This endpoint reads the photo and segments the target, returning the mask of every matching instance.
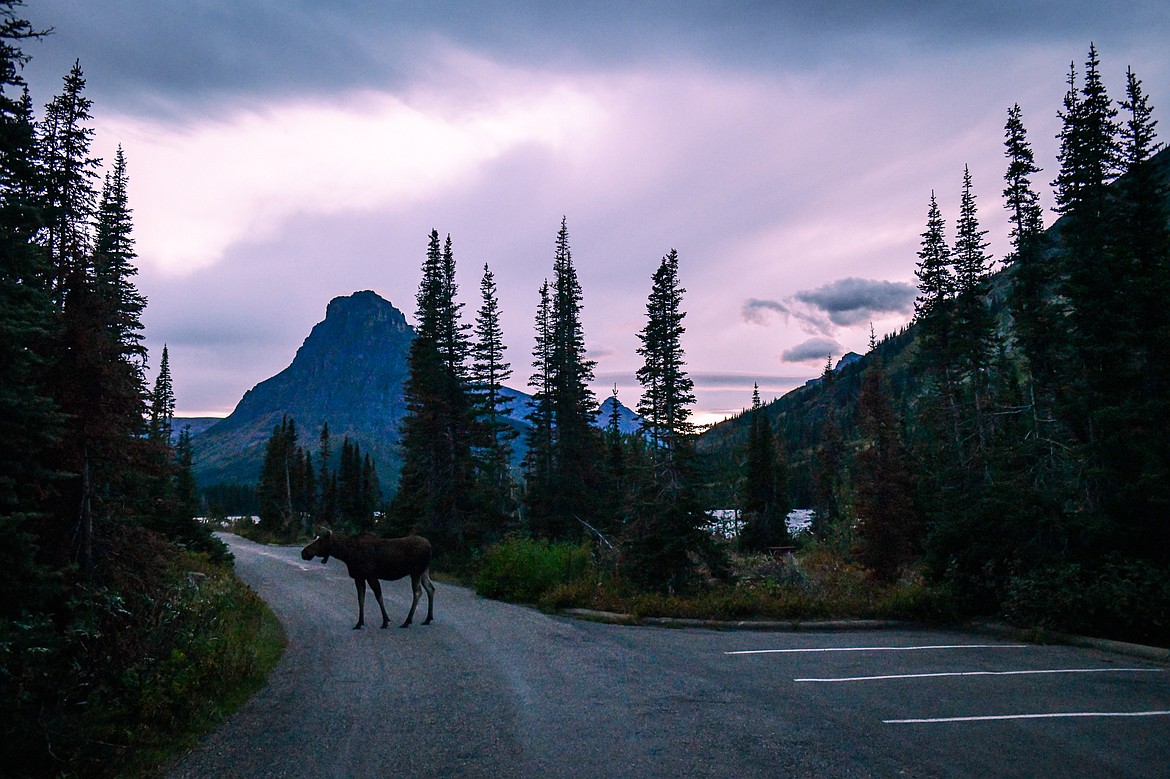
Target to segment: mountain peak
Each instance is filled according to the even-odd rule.
[[[326,421],[334,437],[348,436],[374,457],[381,478],[388,483],[397,473],[398,420],[405,411],[403,386],[408,373],[408,355],[414,333],[401,311],[372,291],[366,290],[332,299],[327,306],[325,319],[314,326],[287,368],[247,391],[232,413],[201,436],[196,454],[196,472],[203,484],[221,481],[254,481],[263,455],[263,445],[285,413],[295,419],[303,447],[310,448]]]

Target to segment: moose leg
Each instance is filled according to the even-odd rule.
[[[421,595],[422,589],[420,583],[420,575],[411,573],[411,578],[413,597],[412,604],[406,619],[400,627],[406,628],[411,625],[416,608]]]
[[[389,623],[389,619],[384,605],[381,586],[378,578],[372,578],[368,580],[370,588],[373,592],[382,614],[383,618],[382,628],[388,627]]]
[[[433,597],[435,588],[429,576],[429,570],[424,570],[421,576],[421,580],[422,586],[426,589],[428,600],[428,615],[422,624],[430,624],[433,618]]]
[[[354,580],[357,592],[357,596],[359,608],[359,619],[357,623],[353,628],[354,630],[361,629],[364,623],[365,580],[361,578],[355,578]]]

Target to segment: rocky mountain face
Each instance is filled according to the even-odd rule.
[[[409,372],[409,348],[415,332],[398,309],[370,290],[331,300],[324,320],[316,325],[303,343],[289,367],[246,393],[231,415],[207,427],[205,422],[191,425],[196,479],[204,486],[223,483],[255,484],[258,480],[268,439],[285,414],[295,420],[301,445],[316,455],[322,425],[328,421],[335,454],[338,450],[345,435],[373,456],[384,491],[396,481],[401,462],[398,450],[400,420],[406,412],[403,388]],[[524,433],[531,395],[505,387],[505,393],[513,398],[510,421],[519,434],[513,443],[516,464],[524,454]],[[639,417],[619,403],[619,425],[624,433],[638,430]],[[612,397],[604,401],[594,420],[600,428],[609,425]],[[187,422],[177,418],[174,429],[181,430]]]
[[[232,414],[193,438],[195,475],[202,485],[228,482],[251,483],[257,481],[267,441],[285,413],[295,420],[301,445],[316,453],[322,425],[328,422],[336,451],[345,435],[373,457],[383,484],[391,482],[399,470],[398,423],[405,411],[403,389],[408,373],[408,354],[414,333],[401,311],[372,291],[362,291],[330,301],[325,319],[313,328],[287,369],[247,391]]]

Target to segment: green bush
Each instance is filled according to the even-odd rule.
[[[1150,561],[1113,556],[1101,562],[1090,564],[1071,563],[1051,565],[1015,575],[1010,579],[1007,597],[1003,607],[1005,618],[1020,626],[1170,646],[1170,574],[1162,567]]]
[[[584,577],[552,588],[539,601],[546,608],[581,607],[642,617],[674,617],[713,620],[808,620],[857,618],[910,620],[935,624],[953,622],[961,617],[952,593],[943,588],[932,587],[914,575],[889,585],[875,581],[865,570],[824,546],[815,546],[798,555],[777,560],[759,555],[742,555],[735,558],[734,568],[741,580],[735,584],[712,582],[705,587],[681,595],[642,591],[633,584],[615,577]]]
[[[536,603],[559,586],[574,582],[591,580],[596,576],[589,544],[551,543],[547,541],[513,536],[487,548],[475,577],[475,589],[481,596],[526,603]]]
[[[166,759],[220,719],[258,689],[283,650],[283,635],[276,619],[258,597],[234,577],[229,567],[210,562],[206,556],[182,552],[142,528],[108,528],[98,548],[101,564],[92,579],[71,583],[66,600],[55,613],[25,613],[18,619],[0,621],[0,724],[5,740],[5,776],[130,776],[154,773]]]

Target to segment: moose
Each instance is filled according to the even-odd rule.
[[[410,575],[414,599],[402,628],[411,625],[423,588],[427,590],[428,612],[424,624],[430,624],[433,618],[433,600],[434,588],[429,575],[429,566],[433,549],[427,539],[416,535],[399,538],[386,539],[369,532],[351,536],[334,533],[327,529],[301,551],[302,559],[308,561],[318,556],[322,557],[322,564],[326,564],[331,556],[347,564],[348,571],[356,586],[359,609],[359,619],[353,630],[361,629],[364,624],[364,601],[367,582],[374,594],[383,617],[382,629],[390,624],[384,604],[379,580],[394,581]]]

